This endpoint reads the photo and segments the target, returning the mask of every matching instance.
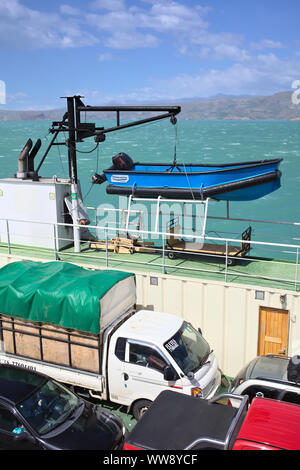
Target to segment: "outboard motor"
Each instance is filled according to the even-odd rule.
[[[114,169],[119,170],[130,170],[134,165],[134,163],[130,156],[125,153],[121,152],[111,158],[114,166]]]

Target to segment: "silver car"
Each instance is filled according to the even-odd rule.
[[[249,404],[255,396],[260,396],[293,403],[300,404],[300,383],[292,380],[289,371],[294,360],[295,366],[298,356],[291,358],[286,356],[270,355],[256,357],[245,366],[237,375],[231,383],[229,390],[230,393],[249,396]],[[236,406],[234,402],[231,403]]]

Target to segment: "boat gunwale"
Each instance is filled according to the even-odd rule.
[[[157,194],[167,198],[185,198],[189,199],[194,198],[199,199],[213,198],[221,194],[225,194],[227,193],[245,189],[249,187],[264,185],[269,183],[278,181],[282,174],[280,170],[276,170],[261,175],[257,175],[235,181],[228,182],[217,185],[213,185],[200,188],[170,187],[165,186],[163,187],[140,187],[120,186],[109,184],[106,189],[107,194],[112,194],[127,195],[131,194],[146,197],[153,196]]]
[[[179,176],[186,175],[199,175],[233,171],[250,168],[259,167],[261,166],[279,164],[284,158],[277,158],[279,159],[264,160],[252,162],[237,163],[233,165],[228,163],[229,164],[222,164],[218,165],[214,164],[210,164],[204,165],[208,167],[213,167],[217,166],[221,168],[214,170],[202,171],[198,172],[191,171],[169,172],[166,169],[164,172],[158,171],[143,171],[127,169],[117,169],[112,166],[105,170],[104,169],[104,173],[120,173],[139,174],[146,175],[144,174],[155,175],[169,175],[173,176],[175,175]],[[154,167],[157,166],[167,166],[172,167],[172,164],[168,163],[141,163],[137,162],[133,165],[150,166]],[[194,167],[199,167],[199,164],[193,164],[177,163],[173,166]],[[229,168],[223,168],[225,167],[231,167]]]

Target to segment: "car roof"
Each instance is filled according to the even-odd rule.
[[[154,344],[162,344],[171,338],[179,330],[183,323],[183,319],[171,314],[163,313],[155,311],[145,310],[140,310],[133,315],[118,328],[118,334],[125,337],[142,341],[145,341],[145,331],[147,331],[147,341]]]
[[[263,356],[259,356],[254,359],[249,363],[246,374],[246,379],[253,378],[264,378],[288,381],[287,374],[287,369],[289,362],[290,358],[282,356],[268,355]]]
[[[205,437],[216,440],[224,441],[226,437],[231,424],[237,413],[237,408],[224,405],[211,403],[207,400],[193,397],[173,391],[165,390],[159,394],[148,410],[137,423],[125,441],[130,445],[146,449],[165,450],[180,450],[184,449],[198,438]],[[207,448],[208,444],[206,442],[203,447]]]
[[[237,439],[258,442],[281,449],[292,450],[299,450],[300,421],[300,406],[293,404],[266,398],[254,398],[239,432]]]
[[[44,383],[48,379],[42,375],[28,370],[24,368],[15,367],[8,365],[0,364],[0,398],[4,399],[12,403],[16,404],[32,393]]]

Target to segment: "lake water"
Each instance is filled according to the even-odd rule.
[[[101,143],[97,149],[91,153],[80,153],[88,152],[96,146],[93,137],[78,145],[77,167],[85,205],[96,207],[102,204],[118,205],[117,197],[106,194],[105,185],[92,185],[91,178],[95,172],[100,173],[111,165],[111,157],[120,152],[126,152],[134,161],[145,162],[164,162],[169,163],[173,162],[175,142],[177,161],[181,163],[228,163],[276,158],[284,158],[279,168],[282,172],[281,188],[273,193],[255,201],[230,203],[230,216],[236,218],[272,220],[286,222],[300,222],[299,212],[300,194],[300,122],[274,121],[179,121],[175,127],[168,121],[161,121],[107,134],[105,142]],[[17,171],[17,157],[29,137],[34,141],[41,137],[42,147],[36,158],[35,166],[37,166],[52,137],[49,133],[51,122],[0,122],[0,178],[12,177]],[[286,225],[253,224],[254,240],[300,245],[300,227]],[[39,175],[45,177],[68,177],[67,146],[57,146],[52,148],[40,170]],[[245,222],[229,222],[208,220],[207,233],[212,236],[218,235],[239,238],[239,234],[249,225]],[[295,249],[262,251],[264,255],[279,258],[295,259]],[[209,215],[226,216],[226,203],[211,201],[209,205]],[[113,123],[104,121],[96,123],[106,127]],[[68,136],[61,135],[60,140],[64,141]]]

